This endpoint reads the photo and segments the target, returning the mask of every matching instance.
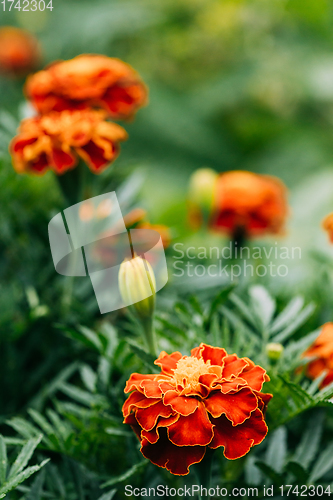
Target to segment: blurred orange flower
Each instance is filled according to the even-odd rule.
[[[333,322],[328,322],[323,325],[320,334],[312,345],[304,352],[303,357],[312,357],[316,358],[307,365],[307,375],[313,380],[325,372],[327,372],[321,384],[321,388],[333,382]]]
[[[30,32],[17,28],[8,26],[0,28],[0,71],[17,76],[23,75],[36,68],[40,58],[40,47],[36,38]]]
[[[60,112],[52,112],[45,115],[27,119],[21,123],[18,135],[11,141],[10,150],[12,155],[14,168],[19,173],[31,173],[42,174],[51,168],[56,174],[61,174],[76,166],[80,157],[86,162],[92,172],[97,174],[101,172],[117,157],[119,150],[119,142],[127,139],[127,133],[123,128],[116,124],[105,121],[106,113],[102,111],[87,110],[79,111],[67,111]]]
[[[245,171],[230,171],[219,175],[215,183],[213,199],[213,206],[210,221],[210,227],[215,230],[225,232],[232,236],[241,231],[247,237],[253,237],[268,234],[278,234],[283,232],[288,210],[285,185],[277,178]]]
[[[139,222],[136,226],[136,228],[141,229],[151,229],[156,231],[160,234],[161,238],[164,248],[166,248],[170,245],[171,241],[171,236],[169,227],[163,224],[151,224],[150,222],[144,221],[143,222]]]
[[[28,78],[25,89],[26,94],[40,113],[46,113],[52,110],[61,111],[68,109],[84,109],[88,107],[105,109],[113,119],[128,119],[142,106],[147,103],[147,89],[139,76],[131,66],[120,60],[101,55],[82,54],[71,60],[56,62],[45,69]]]
[[[325,231],[327,231],[329,238],[330,242],[333,243],[333,213],[330,213],[324,218],[322,222],[322,226]]]
[[[177,475],[186,475],[189,471],[189,466],[202,460],[208,447],[213,449],[223,446],[225,457],[231,460],[239,458],[248,453],[251,447],[262,442],[268,432],[264,417],[266,406],[273,395],[261,393],[263,383],[269,380],[265,370],[247,358],[238,358],[236,354],[228,355],[224,349],[202,344],[191,351],[191,356],[184,356],[179,352],[175,352],[170,355],[163,351],[154,363],[162,368],[160,374],[143,375],[136,373],[132,374],[126,385],[125,393],[131,392],[123,407],[124,423],[129,424],[137,435],[141,443],[141,453],[153,463]]]

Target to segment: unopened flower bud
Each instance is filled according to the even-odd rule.
[[[284,350],[284,348],[282,344],[278,343],[268,343],[266,347],[266,351],[267,355],[270,360],[275,361],[279,360]]]
[[[193,204],[205,210],[209,210],[212,205],[214,197],[214,188],[218,174],[213,170],[209,168],[202,168],[197,170],[191,175],[189,189],[189,201]]]
[[[152,268],[148,261],[140,257],[136,256],[129,260],[127,259],[121,264],[119,272],[119,285],[120,293],[125,305],[131,306],[132,305],[137,315],[144,319],[152,316],[155,306],[156,281],[154,273]]]

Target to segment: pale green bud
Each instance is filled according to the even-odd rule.
[[[209,210],[212,205],[214,197],[214,189],[215,185],[218,175],[215,171],[209,168],[202,168],[197,170],[191,175],[189,187],[189,201],[195,205],[201,208]]]
[[[282,344],[278,343],[268,343],[266,347],[266,351],[267,355],[270,360],[275,361],[279,360],[284,350],[284,348]]]
[[[138,316],[143,319],[151,317],[154,311],[155,306],[156,288],[156,282],[154,272],[148,261],[137,256],[129,260],[127,259],[121,264],[119,272],[119,287],[121,296],[126,306],[131,306]]]

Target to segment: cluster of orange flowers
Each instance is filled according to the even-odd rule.
[[[203,344],[191,351],[191,356],[183,356],[178,352],[169,355],[163,351],[154,363],[162,368],[160,374],[141,375],[137,373],[132,374],[126,385],[125,392],[130,394],[123,407],[124,423],[129,424],[141,441],[141,453],[153,463],[177,475],[186,475],[189,471],[189,466],[202,460],[207,448],[215,449],[223,446],[225,458],[236,459],[246,455],[252,447],[262,442],[268,432],[264,417],[267,404],[272,396],[261,392],[264,382],[269,380],[265,370],[247,358],[239,358],[234,354],[229,356],[224,349]]]
[[[79,157],[83,159],[94,173],[100,173],[115,159],[119,151],[119,142],[127,139],[127,132],[119,125],[106,121],[107,116],[116,119],[130,119],[147,100],[147,89],[133,68],[120,60],[100,55],[80,55],[69,61],[56,62],[44,70],[36,73],[28,78],[25,89],[27,97],[39,113],[37,117],[30,118],[23,121],[20,127],[18,136],[13,139],[10,146],[14,167],[19,173],[30,172],[41,174],[51,168],[56,174],[62,174],[77,165]]]

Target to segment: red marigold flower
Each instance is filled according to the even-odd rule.
[[[256,365],[249,358],[238,358],[236,354],[228,355],[224,349],[202,344],[191,351],[191,356],[184,356],[179,352],[175,352],[170,355],[163,351],[154,363],[162,368],[160,374],[143,375],[136,373],[132,374],[126,385],[125,393],[132,392],[123,405],[124,423],[131,425],[140,440],[142,454],[153,463],[177,475],[186,475],[189,471],[189,466],[202,460],[207,447],[214,449],[223,446],[225,458],[233,460],[239,458],[248,453],[251,447],[262,442],[268,432],[264,417],[266,406],[273,395],[261,393],[263,382],[270,380],[264,369]]]
[[[85,109],[89,107],[105,109],[113,119],[128,119],[142,106],[147,103],[147,89],[134,69],[129,65],[120,60],[101,55],[95,55],[83,54],[71,60],[56,62],[45,69],[28,78],[25,90],[28,97],[40,113],[46,113],[52,110],[61,111],[68,109]]]
[[[210,219],[210,227],[214,230],[225,232],[232,236],[242,231],[246,237],[260,236],[267,234],[277,234],[283,232],[285,222],[288,212],[288,207],[286,199],[286,187],[279,179],[266,175],[261,175],[245,171],[230,171],[219,175],[216,181],[212,195],[213,199],[213,206]]]
[[[322,226],[325,231],[327,231],[329,238],[330,242],[333,243],[333,213],[330,213],[324,218],[322,222]]]
[[[320,334],[311,346],[304,352],[303,357],[311,357],[316,358],[307,365],[307,375],[313,380],[325,372],[327,372],[321,384],[321,388],[333,382],[333,322],[328,322],[323,325]]]
[[[20,126],[19,133],[11,142],[10,151],[12,155],[14,168],[19,173],[29,173],[44,174],[48,169],[52,169],[57,174],[61,174],[76,166],[80,157],[86,162],[92,172],[97,174],[101,172],[117,157],[119,150],[119,142],[127,139],[127,132],[119,125],[105,121],[106,113],[102,111],[87,110],[79,111],[52,112],[46,115],[30,118],[23,121]]]
[[[40,58],[40,49],[38,41],[32,34],[27,31],[17,28],[7,26],[0,28],[0,71],[17,76],[24,75],[36,67]]]

